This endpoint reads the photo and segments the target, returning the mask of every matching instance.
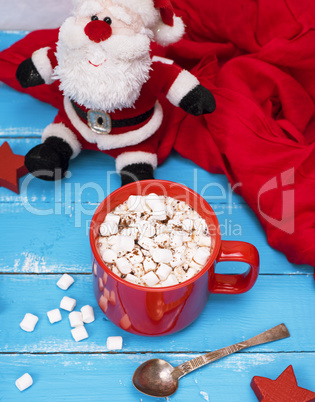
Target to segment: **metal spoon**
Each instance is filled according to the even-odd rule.
[[[175,393],[178,387],[179,379],[185,375],[207,364],[226,356],[244,349],[250,347],[289,337],[290,333],[283,323],[250,339],[200,356],[174,367],[166,361],[161,359],[152,359],[145,362],[138,367],[135,372],[132,379],[133,385],[141,392],[150,396],[159,397],[166,397]]]

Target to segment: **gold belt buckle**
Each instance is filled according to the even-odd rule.
[[[93,131],[99,134],[108,134],[110,133],[112,128],[111,119],[110,115],[100,110],[89,110],[87,114],[87,118],[88,124],[92,131]]]

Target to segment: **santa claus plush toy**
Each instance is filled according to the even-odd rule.
[[[182,20],[175,16],[169,0],[75,0],[74,15],[68,18],[60,28],[58,41],[55,48],[42,48],[34,52],[31,57],[20,64],[15,75],[23,88],[44,84],[48,85],[59,79],[64,101],[53,123],[44,130],[41,144],[31,149],[25,158],[25,165],[31,173],[44,180],[53,180],[64,176],[71,158],[75,158],[82,149],[100,150],[116,158],[116,170],[121,176],[123,185],[132,181],[153,178],[153,172],[157,165],[156,153],[159,140],[156,133],[160,126],[163,118],[163,111],[158,99],[163,94],[171,103],[196,116],[215,110],[215,102],[212,94],[205,87],[201,86],[197,78],[171,61],[150,55],[150,42],[155,41],[164,46],[177,42],[185,32]]]

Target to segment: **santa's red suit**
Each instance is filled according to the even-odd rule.
[[[95,132],[89,125],[89,113],[95,116],[95,111],[90,111],[66,97],[63,98],[63,102],[58,107],[59,111],[53,123],[44,130],[42,137],[43,142],[50,136],[61,138],[69,144],[73,152],[72,158],[76,157],[82,149],[99,150],[116,158],[116,169],[119,173],[124,167],[133,163],[148,163],[155,169],[157,165],[157,152],[160,136],[158,130],[162,122],[163,116],[162,108],[158,100],[163,95],[173,104],[178,106],[183,97],[199,84],[198,79],[187,71],[182,69],[171,60],[165,58],[153,56],[149,79],[142,86],[140,95],[133,107],[120,110],[107,114],[97,110],[97,117],[107,121],[110,132]],[[53,49],[45,48],[35,52],[32,57],[34,64],[38,69],[47,84],[52,83],[51,75],[57,62]]]

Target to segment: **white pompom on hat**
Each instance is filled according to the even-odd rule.
[[[139,15],[142,19],[146,27],[153,31],[155,41],[163,46],[178,42],[182,37],[185,31],[184,23],[180,17],[176,17],[172,6],[170,0],[113,0],[115,4],[119,4],[129,9]]]

